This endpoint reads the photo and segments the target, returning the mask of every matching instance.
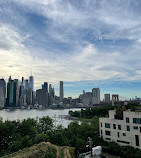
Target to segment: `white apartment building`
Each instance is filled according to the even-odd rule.
[[[122,145],[129,145],[134,147],[137,148],[141,149],[141,112],[135,112],[128,110],[123,112],[123,120],[115,119],[116,113],[114,110],[109,110],[109,118],[99,118],[99,124],[100,136],[106,141],[114,141],[119,144]]]

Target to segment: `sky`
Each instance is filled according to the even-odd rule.
[[[0,78],[3,78],[7,80],[10,75],[14,78],[20,79],[23,75],[26,79],[30,76],[32,71],[35,81],[35,89],[40,88],[42,83],[46,81],[53,84],[58,95],[59,80],[64,80],[64,93],[66,97],[70,96],[74,97],[78,97],[82,90],[89,91],[95,87],[99,87],[101,91],[101,98],[103,97],[104,93],[117,94],[124,98],[132,98],[136,96],[141,97],[141,0],[75,0],[0,0]]]

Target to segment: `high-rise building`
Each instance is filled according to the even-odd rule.
[[[81,103],[84,105],[91,105],[92,103],[92,93],[90,92],[85,92],[83,89],[83,94],[82,94],[79,96],[80,102]]]
[[[110,94],[104,94],[104,99],[105,103],[110,103]]]
[[[27,78],[25,81],[25,88],[26,90],[29,89],[29,83]]]
[[[63,82],[64,81],[60,81],[60,102],[63,102],[64,95]]]
[[[4,79],[0,79],[0,108],[3,108],[5,104],[6,88],[6,83]]]
[[[52,94],[52,86],[53,85],[49,84],[49,96],[53,95]]]
[[[4,95],[4,99],[6,95],[6,83],[4,79],[0,79],[0,87],[2,88]]]
[[[42,84],[42,89],[40,89],[36,90],[36,101],[39,105],[43,105],[44,107],[48,107],[48,83],[46,82],[45,81],[43,86]]]
[[[31,76],[29,78],[29,87],[30,87],[33,92],[34,90],[34,78],[35,77]]]
[[[32,103],[32,96],[33,98],[32,91],[31,89],[27,89],[25,90],[26,96],[26,101],[27,105],[32,105],[33,101]]]
[[[43,105],[43,89],[40,89],[36,90],[36,101],[39,105]]]
[[[19,96],[18,89],[18,79],[14,79],[14,102],[17,107],[18,105]]]
[[[0,89],[0,108],[3,108],[5,104],[5,100],[3,88],[1,86]]]
[[[92,104],[94,105],[95,104],[99,104],[100,102],[100,89],[98,88],[93,88],[92,91]]]
[[[43,89],[48,93],[48,84],[49,83],[45,82],[44,83]]]
[[[43,106],[47,107],[48,105],[48,83],[46,82],[44,82],[43,91]]]
[[[7,106],[13,106],[14,104],[14,82],[11,78],[11,77],[10,75],[9,80],[7,86]]]

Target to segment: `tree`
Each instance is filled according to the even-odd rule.
[[[44,117],[39,119],[39,126],[41,131],[45,133],[47,133],[47,131],[52,129],[53,127],[53,120],[48,116],[44,116]]]

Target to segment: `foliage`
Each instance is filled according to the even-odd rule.
[[[44,117],[46,116],[43,117],[39,119],[39,123],[40,131],[45,132],[43,133],[47,133],[47,131],[52,129],[53,127],[53,123],[52,119],[48,116]]]
[[[112,108],[109,106],[105,106],[103,107],[99,107],[87,108],[84,110],[85,109],[81,109],[81,111],[76,111],[72,112],[74,111],[69,111],[69,113],[71,116],[81,118],[79,117],[90,119],[95,116],[98,116],[103,117],[108,114],[108,111]]]
[[[70,123],[68,127],[69,128],[64,128],[61,126],[57,126],[55,129],[53,126],[53,120],[47,116],[39,119],[39,122],[33,119],[29,119],[21,121],[6,121],[4,122],[0,121],[0,156],[14,152],[15,152],[26,147],[28,147],[40,142],[44,141],[46,142],[48,141],[54,144],[61,146],[71,146],[76,148],[76,154],[78,150],[80,154],[87,151],[86,145],[88,144],[87,139],[89,137],[93,138],[93,144],[97,146],[98,145],[99,145],[103,146],[103,150],[108,153],[126,158],[126,157],[131,158],[136,157],[136,158],[140,157],[141,153],[141,151],[137,149],[135,149],[131,147],[122,147],[117,144],[113,142],[108,143],[103,141],[102,138],[98,138],[99,130],[99,118],[98,116],[101,116],[106,115],[108,110],[111,107],[104,107],[102,108],[95,108],[83,110],[81,110],[82,117],[85,118],[92,118],[90,119],[82,119],[82,120],[81,124],[76,121]],[[47,157],[53,157],[55,156],[51,151]],[[78,111],[77,114],[79,113]]]

